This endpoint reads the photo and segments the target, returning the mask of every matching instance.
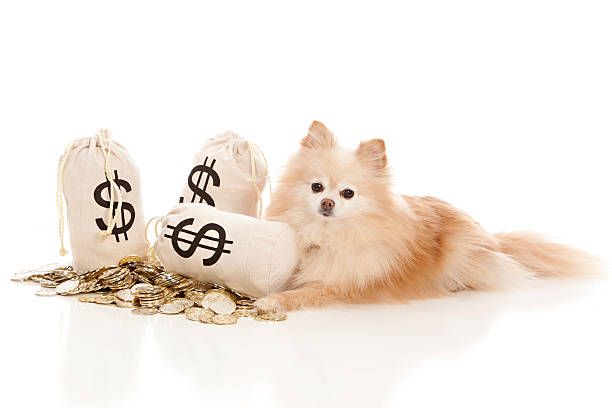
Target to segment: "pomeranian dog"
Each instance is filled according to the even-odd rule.
[[[319,307],[335,303],[404,302],[409,300],[444,296],[463,289],[477,290],[516,287],[535,277],[580,275],[594,273],[599,266],[597,259],[576,249],[543,240],[530,233],[514,233],[490,234],[465,213],[436,198],[400,196],[392,192],[384,140],[376,139],[361,142],[355,151],[339,146],[333,134],[322,123],[315,121],[302,141],[300,150],[291,158],[266,210],[266,218],[290,224],[297,231],[300,257],[299,266],[294,273],[287,290],[258,300],[256,304],[261,311],[287,311],[305,307]]]

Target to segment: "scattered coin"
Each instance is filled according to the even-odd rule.
[[[164,314],[177,314],[183,312],[185,309],[184,305],[180,303],[174,302],[170,302],[172,303],[167,303],[160,306],[158,311]]]
[[[75,279],[71,279],[60,284],[55,288],[57,294],[63,295],[72,293],[74,291],[78,288],[79,284],[79,280]]]
[[[199,316],[199,321],[203,323],[213,323],[213,320],[212,320],[215,315],[215,314],[212,310],[208,309],[203,309],[203,311]]]
[[[212,317],[212,322],[217,325],[225,325],[236,324],[238,320],[238,317],[234,315],[227,315],[217,314]]]
[[[202,301],[202,307],[211,309],[218,314],[223,314],[228,315],[232,313],[236,308],[236,303],[234,302],[235,296],[227,291],[220,289],[210,289],[205,295]]]
[[[113,295],[100,295],[94,299],[94,303],[101,304],[111,304],[115,302],[115,296]]]
[[[118,266],[123,266],[130,263],[135,263],[142,262],[142,258],[138,257],[140,256],[130,255],[132,256],[127,256],[123,258],[118,262]]]
[[[96,299],[103,295],[97,294],[89,294],[79,297],[79,301],[87,303],[96,303]]]
[[[254,309],[248,309],[240,308],[235,310],[232,314],[239,317],[252,317],[256,315],[257,315],[257,310],[253,308]]]
[[[134,296],[130,289],[126,288],[127,289],[122,289],[116,292],[115,295],[119,300],[126,302],[133,302],[134,298]]]
[[[133,313],[137,315],[153,315],[158,313],[158,311],[156,308],[144,307],[139,307],[141,308],[136,308],[132,310]]]
[[[192,307],[195,305],[195,302],[191,300],[182,298],[177,298],[179,299],[175,299],[171,302],[175,303],[179,303],[183,305],[185,309]]]
[[[133,308],[134,306],[133,302],[128,302],[121,300],[117,298],[116,300],[115,298],[115,303],[118,307],[127,308]]]
[[[273,313],[269,313],[259,314],[254,316],[255,320],[264,321],[281,321],[286,320],[287,316],[286,314],[279,312],[275,312]]]
[[[190,307],[185,310],[185,315],[187,319],[195,321],[199,321],[202,315],[206,309],[205,309],[198,307]]]
[[[11,280],[20,282],[27,281],[39,283],[40,287],[36,292],[37,296],[70,295],[80,294],[78,298],[81,302],[111,305],[122,308],[131,308],[135,315],[152,315],[160,312],[166,314],[178,314],[184,311],[187,319],[204,323],[223,325],[235,324],[240,318],[253,318],[259,321],[278,321],[285,320],[287,316],[282,313],[273,313],[259,314],[253,303],[256,299],[218,284],[199,282],[166,270],[160,264],[143,260],[135,256],[129,256],[120,260],[116,266],[106,266],[77,274],[71,266],[57,266],[16,273]]]

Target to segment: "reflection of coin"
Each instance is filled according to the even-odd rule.
[[[115,302],[115,297],[112,295],[100,295],[94,299],[94,302],[98,304],[111,304]]]
[[[234,315],[216,315],[212,317],[212,321],[214,324],[221,325],[225,325],[234,324],[238,321],[238,317]]]
[[[136,308],[132,310],[133,313],[139,315],[153,315],[158,313],[158,310],[155,308],[143,307],[139,307],[141,308]]]
[[[181,304],[177,302],[170,302],[172,303],[167,303],[160,306],[159,309],[160,312],[166,314],[177,314],[183,312],[186,308]]]
[[[281,321],[286,320],[287,317],[286,314],[280,312],[276,312],[274,313],[268,313],[260,314],[255,316],[255,319],[261,321]]]
[[[56,293],[61,295],[70,293],[71,292],[78,288],[79,284],[79,280],[75,279],[71,279],[60,284],[55,288]]]
[[[39,288],[35,293],[36,295],[41,296],[54,296],[57,294],[55,290],[56,289],[46,288]]]

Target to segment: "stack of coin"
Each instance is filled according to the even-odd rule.
[[[136,256],[130,256],[120,260],[116,266],[109,266],[78,274],[70,267],[54,267],[50,269],[16,273],[11,280],[19,282],[31,281],[39,283],[41,288],[35,293],[40,296],[67,295],[81,294],[79,300],[83,302],[117,306],[123,308],[132,308],[134,314],[140,315],[167,314],[180,314],[184,312],[187,319],[204,323],[223,325],[234,324],[241,318],[253,318],[259,321],[279,321],[287,319],[284,313],[267,313],[259,314],[254,304],[256,299],[215,283],[206,283],[197,281],[166,270],[160,264],[144,261]]]
[[[158,307],[166,303],[166,298],[169,294],[169,291],[163,287],[149,284],[147,283],[140,283],[135,285],[131,288],[131,292],[134,297],[133,303],[137,306],[144,307]]]

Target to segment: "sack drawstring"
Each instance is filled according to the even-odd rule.
[[[63,154],[60,158],[58,166],[56,197],[56,202],[58,213],[58,223],[60,244],[60,248],[59,252],[60,256],[64,256],[68,254],[64,243],[65,223],[64,194],[63,190],[64,186],[64,171],[68,156],[72,151],[76,145],[75,142],[71,142],[66,148]]]
[[[257,183],[257,172],[255,158],[256,153],[263,159],[265,166],[267,185],[268,183],[270,198],[272,193],[269,172],[268,164],[265,156],[259,147],[255,144],[247,140],[247,144],[249,149],[250,154],[251,170],[251,180],[253,184],[255,190],[257,194],[257,209],[258,219],[261,219],[263,210],[263,203],[261,195],[262,193]]]
[[[106,237],[111,234],[117,222],[120,210],[113,215],[114,204],[117,203],[117,208],[121,209],[123,201],[121,192],[119,187],[113,179],[110,164],[111,151],[112,143],[110,133],[107,129],[100,129],[96,135],[97,140],[101,147],[104,155],[104,171],[110,187],[109,189],[110,201],[109,211],[107,217],[107,229],[101,233]],[[68,252],[65,247],[64,239],[65,231],[65,208],[64,185],[64,176],[65,168],[69,155],[77,145],[73,140],[66,148],[59,161],[58,168],[57,178],[56,201],[58,213],[58,224],[60,244],[60,248],[59,252],[60,256],[66,256]]]
[[[112,142],[109,129],[100,129],[97,134],[97,138],[104,155],[105,164],[104,171],[110,187],[109,190],[110,199],[109,208],[107,216],[107,229],[102,231],[102,235],[107,236],[111,235],[114,228],[117,223],[119,215],[121,211],[123,202],[122,194],[119,186],[113,178],[110,163],[112,144]],[[117,211],[114,210],[115,206],[117,202]]]

